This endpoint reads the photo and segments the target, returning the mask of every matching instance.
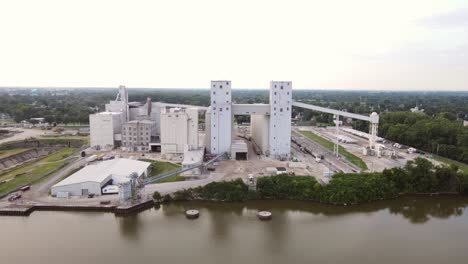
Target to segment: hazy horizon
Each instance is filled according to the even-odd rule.
[[[350,89],[330,88],[326,89],[322,88],[295,88],[294,86],[293,90],[300,91],[331,91],[358,92],[417,92],[422,93],[429,92],[468,92],[468,90],[405,90],[385,89],[387,90],[367,89]],[[10,87],[0,86],[0,90],[5,89],[44,89],[59,90],[88,89],[109,90],[113,89],[118,90],[118,86],[112,87],[77,87],[66,87],[62,86],[50,87],[28,86],[16,87]],[[173,88],[163,87],[130,87],[126,86],[127,89],[132,90],[171,90],[204,90],[209,91],[210,87],[177,87]],[[256,88],[246,88],[232,87],[233,90],[244,90],[255,91],[257,90],[268,91],[270,87]]]

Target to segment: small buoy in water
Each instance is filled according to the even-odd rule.
[[[272,217],[272,213],[268,211],[261,211],[257,213],[258,218],[261,220],[270,220]]]
[[[187,210],[185,213],[187,218],[191,219],[195,219],[199,217],[199,211],[194,209],[189,209],[191,210]]]

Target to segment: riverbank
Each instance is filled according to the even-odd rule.
[[[259,177],[254,184],[247,185],[241,178],[231,181],[220,181],[221,178],[213,176],[203,180],[161,184],[156,184],[146,187],[142,193],[146,204],[152,195],[156,202],[185,201],[244,202],[251,200],[291,200],[317,202],[323,204],[346,206],[363,204],[392,199],[408,195],[442,196],[467,194],[467,175],[460,172],[457,167],[439,166],[434,166],[428,161],[420,158],[410,162],[403,168],[395,168],[374,173],[335,174],[329,184],[323,185],[310,176],[294,176],[282,175]],[[49,205],[53,209],[60,210],[62,206],[67,205],[66,209],[82,210],[82,207],[107,210],[109,206],[100,206],[100,201],[94,200],[89,203],[77,203],[70,205],[51,200],[49,201],[38,201],[30,204]],[[118,206],[118,202],[112,202],[113,206]]]
[[[388,199],[393,199],[406,194],[429,195],[455,195],[468,194],[468,176],[452,166],[434,166],[428,161],[421,158],[410,162],[403,168],[395,168],[374,173],[336,174],[328,184],[322,185],[313,178],[306,176],[292,176],[282,175],[263,177],[259,177],[254,186],[248,186],[240,179],[228,182],[214,182],[202,187],[185,189],[174,193],[169,197],[165,197],[165,200],[201,200],[233,202],[251,200],[297,200],[312,201],[335,205],[353,205]]]
[[[155,205],[153,201],[151,200],[129,205],[107,205],[103,204],[99,205],[59,205],[45,204],[23,205],[11,205],[7,207],[0,208],[0,216],[28,216],[35,211],[78,211],[76,212],[85,211],[102,212],[109,213],[113,213],[116,215],[125,215],[137,213],[147,209],[151,208]]]

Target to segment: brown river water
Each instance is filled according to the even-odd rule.
[[[78,212],[34,212],[28,217],[0,217],[0,241],[1,263],[45,263],[49,264],[90,263],[191,263],[195,264],[216,263],[344,263],[352,264],[399,263],[468,263],[468,198],[458,197],[407,197],[398,199],[350,207],[331,206],[308,202],[276,201],[259,201],[243,203],[225,203],[191,202],[175,203],[148,210],[132,216],[118,217],[110,213]],[[274,214],[271,221],[259,221],[256,216],[257,210],[269,210]],[[185,218],[184,211],[190,208],[200,209],[200,217],[194,221]]]

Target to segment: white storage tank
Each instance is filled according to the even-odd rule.
[[[119,200],[121,201],[125,201],[129,200],[132,196],[132,193],[131,182],[129,181],[121,183],[118,186]]]

